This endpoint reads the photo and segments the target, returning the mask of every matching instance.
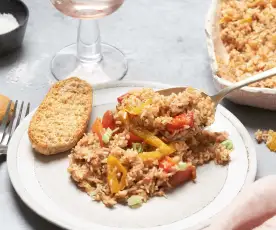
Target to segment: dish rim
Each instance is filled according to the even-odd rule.
[[[214,15],[217,9],[216,8],[217,4],[222,0],[212,0],[206,18],[205,27],[205,31],[207,42],[207,48],[209,56],[211,67],[213,80],[217,81],[220,84],[226,87],[233,86],[233,83],[218,76],[217,74],[218,70],[216,57],[215,52],[213,37],[213,28],[215,19]],[[253,87],[246,86],[238,90],[251,93],[259,93],[272,95],[276,95],[276,88],[274,89],[269,88]]]

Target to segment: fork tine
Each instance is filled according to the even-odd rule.
[[[15,128],[16,129],[20,123],[21,120],[22,110],[23,112],[24,100],[21,104],[21,105],[18,116]]]
[[[30,110],[30,103],[28,103],[25,115],[25,117],[29,114]]]
[[[3,142],[6,141],[6,143],[2,143],[3,145],[7,145],[9,142],[11,137],[13,125],[15,118],[17,107],[18,103],[17,99],[14,106],[14,109],[11,120],[10,121],[7,132],[5,132],[5,136],[7,135],[8,135],[8,136],[7,140],[6,137],[5,137],[5,141],[4,139]]]
[[[7,150],[7,146],[0,145],[0,151],[4,151]],[[0,152],[0,154],[1,154],[1,153]]]
[[[7,125],[9,120],[9,115],[12,102],[11,100],[10,100],[8,105],[3,119],[0,127],[0,143],[1,143],[4,136],[4,135],[6,128]]]

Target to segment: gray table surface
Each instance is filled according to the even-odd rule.
[[[129,71],[124,80],[147,80],[180,85],[190,85],[194,87],[203,89],[209,93],[215,93],[208,58],[204,30],[204,21],[211,0],[176,0],[172,1],[162,0],[127,0],[122,8],[117,12],[110,16],[100,20],[102,40],[118,47],[126,54],[129,64]],[[30,18],[24,42],[22,49],[14,54],[0,60],[0,93],[15,99],[19,99],[31,102],[33,108],[37,107],[43,98],[50,86],[54,81],[49,68],[52,56],[60,49],[67,45],[75,42],[76,36],[77,20],[64,16],[55,10],[48,0],[24,0],[30,10]],[[0,162],[0,229],[7,230],[37,229],[42,230],[52,230],[59,229],[38,216],[23,203],[14,191],[9,179],[6,162]],[[259,109],[236,105],[228,101],[222,103],[243,122],[253,138],[256,129],[276,128],[276,113]],[[265,146],[256,144],[258,163],[258,169],[257,178],[276,173],[276,155],[268,151]]]

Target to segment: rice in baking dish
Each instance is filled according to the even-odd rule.
[[[233,148],[232,142],[228,139],[228,134],[224,132],[209,132],[202,128],[212,123],[214,118],[212,101],[201,96],[201,94],[191,89],[176,95],[164,96],[157,93],[150,89],[142,89],[130,92],[118,98],[118,104],[115,111],[107,111],[102,118],[97,118],[94,123],[90,132],[84,136],[70,154],[70,165],[68,170],[72,178],[79,187],[92,196],[94,200],[103,202],[108,207],[112,207],[118,203],[127,204],[132,207],[138,206],[155,196],[164,196],[166,192],[188,181],[196,181],[196,167],[214,160],[216,164],[225,165],[230,161],[230,153]]]
[[[222,0],[221,3],[220,30],[220,37],[229,55],[229,63],[228,63],[217,56],[218,66],[218,76],[232,82],[237,82],[256,74],[270,69],[276,67],[276,0]],[[276,88],[276,76],[253,84],[251,86],[257,87]]]

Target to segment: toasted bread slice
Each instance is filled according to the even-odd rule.
[[[10,99],[9,98],[5,96],[0,94],[0,124],[4,118],[6,111],[8,107],[8,105],[10,101]],[[11,120],[12,116],[14,112],[14,103],[12,102],[11,104],[10,111],[8,119]]]
[[[64,152],[74,147],[83,135],[85,133],[92,111],[92,87],[86,82],[76,77],[73,77],[54,84],[33,116],[29,126],[28,133],[32,146],[36,151],[42,154],[47,155],[58,154],[56,153]]]

